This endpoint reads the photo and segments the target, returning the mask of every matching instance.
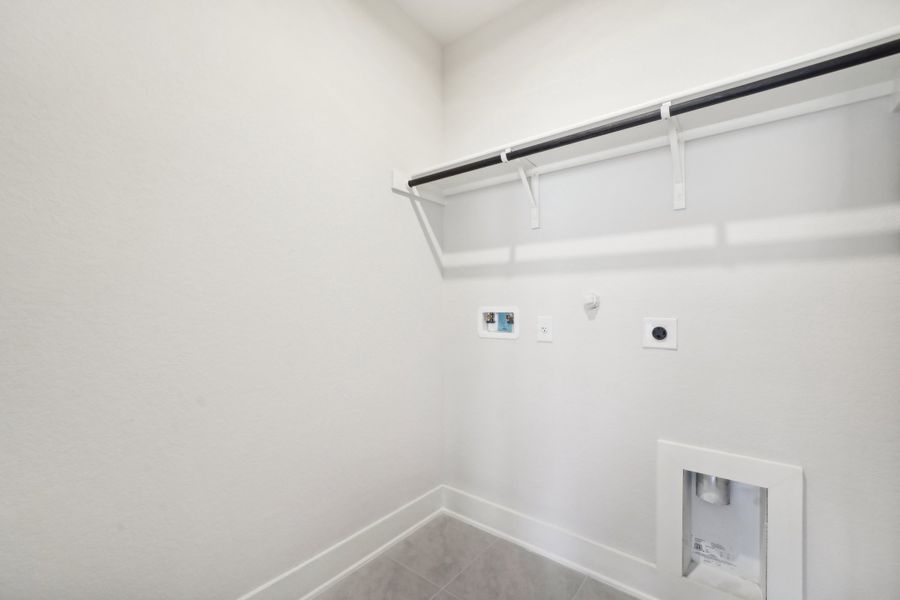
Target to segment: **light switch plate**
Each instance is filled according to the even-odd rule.
[[[539,316],[537,319],[537,342],[553,342],[553,335],[552,316]]]
[[[645,318],[643,332],[643,347],[661,349],[677,350],[677,318]]]

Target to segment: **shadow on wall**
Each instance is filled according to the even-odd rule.
[[[688,143],[686,154],[688,209],[673,212],[669,157],[662,149],[542,176],[541,230],[530,230],[527,200],[518,184],[506,184],[450,198],[443,216],[443,236],[437,229],[441,223],[420,209],[417,214],[433,253],[446,278],[485,277],[595,270],[725,265],[792,260],[802,261],[900,254],[900,143],[900,116],[891,113],[884,100],[875,100]]]
[[[900,254],[900,204],[868,208],[716,224],[560,241],[439,254],[435,249],[436,260],[441,260],[445,277],[467,277],[550,273],[568,271],[722,265],[785,260],[811,260],[885,254]]]

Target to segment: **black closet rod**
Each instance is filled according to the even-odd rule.
[[[675,116],[838,71],[900,53],[900,38],[851,53],[695,98],[671,104],[670,115]],[[506,152],[507,161],[517,159],[661,120],[660,108],[651,110],[577,132],[539,142]],[[497,155],[476,160],[408,180],[408,186],[413,187],[503,163],[502,153]]]

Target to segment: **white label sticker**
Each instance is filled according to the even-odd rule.
[[[692,555],[701,562],[709,565],[730,570],[731,571],[736,571],[736,566],[735,562],[736,556],[730,549],[723,545],[715,542],[711,542],[695,536],[692,545]]]

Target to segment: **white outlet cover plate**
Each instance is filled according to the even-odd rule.
[[[677,350],[677,318],[645,318],[643,332],[643,347],[646,348]],[[652,332],[656,327],[664,327],[667,331],[667,337],[663,340],[658,340],[653,337]]]
[[[553,331],[552,316],[538,316],[537,321],[537,342],[553,342]]]

